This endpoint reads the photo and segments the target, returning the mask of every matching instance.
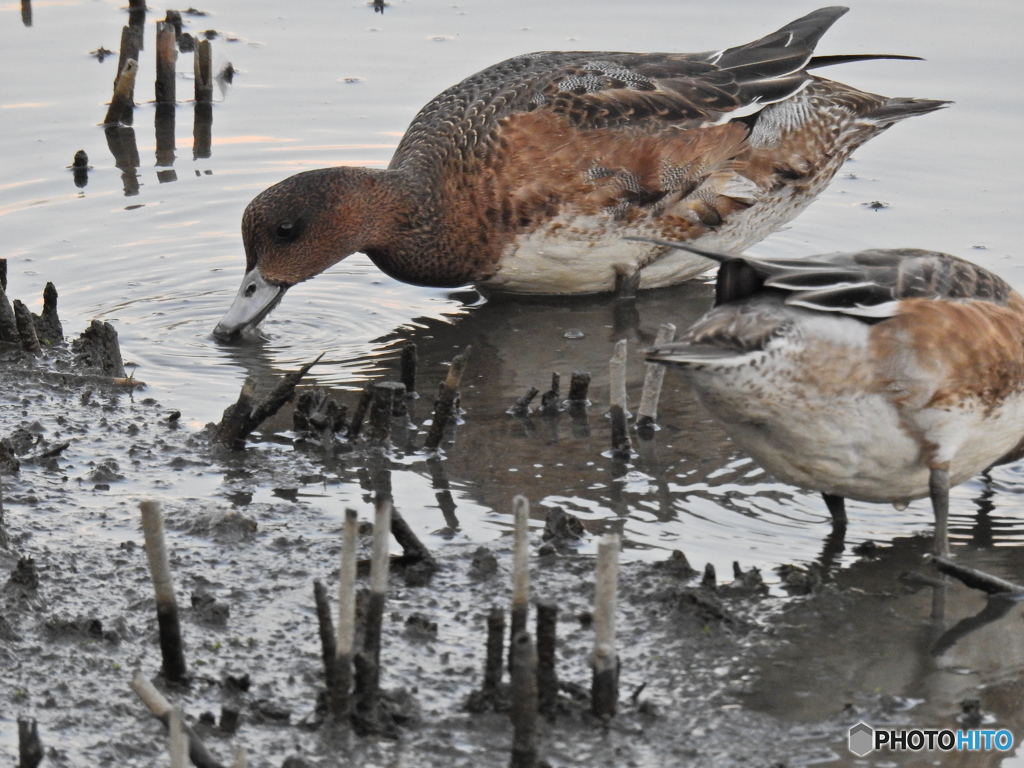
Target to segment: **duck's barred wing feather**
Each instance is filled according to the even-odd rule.
[[[894,315],[898,301],[917,298],[957,301],[984,301],[1006,306],[1014,292],[1010,285],[987,269],[949,254],[917,249],[873,249],[850,253],[834,253],[802,259],[762,259],[721,253],[683,243],[645,238],[629,238],[645,240],[668,247],[686,250],[720,263],[716,296],[718,304],[734,301],[767,289],[785,292],[785,304],[870,318],[879,318]]]
[[[492,66],[450,88],[426,105],[414,119],[395,154],[391,167],[399,167],[430,148],[446,145],[452,136],[463,155],[481,155],[489,148],[500,120],[516,112],[547,110],[567,117],[579,128],[612,128],[636,124],[655,131],[658,124],[698,128],[792,96],[813,79],[805,69],[834,62],[812,60],[814,46],[831,25],[849,9],[837,6],[819,9],[754,42],[724,50],[690,54],[650,53],[539,52],[516,57]],[[878,57],[836,57],[836,62]]]

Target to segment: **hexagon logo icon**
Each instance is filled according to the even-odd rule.
[[[862,757],[873,751],[873,740],[874,728],[863,722],[859,722],[849,729],[848,738],[848,746],[850,751],[856,755]]]

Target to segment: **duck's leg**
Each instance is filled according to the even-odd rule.
[[[841,496],[826,493],[822,493],[822,497],[831,515],[834,527],[839,526],[845,527],[847,523],[847,516],[845,508],[845,499]]]
[[[931,468],[929,482],[929,493],[935,517],[935,529],[933,550],[935,554],[949,556],[950,550],[948,536],[949,486],[948,468]]]
[[[821,558],[822,568],[828,573],[837,558],[841,555],[845,548],[845,537],[847,522],[844,497],[830,494],[822,493],[823,498],[832,518],[832,532],[826,537]]]

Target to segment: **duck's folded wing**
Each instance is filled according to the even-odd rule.
[[[835,254],[810,260],[801,269],[787,269],[765,277],[764,286],[790,292],[786,304],[865,317],[885,317],[894,314],[900,301],[917,298],[958,301],[987,301],[1005,306],[1013,289],[1004,281],[984,268],[948,254],[914,249],[875,249],[847,254]]]
[[[847,9],[841,6],[817,10],[754,42],[722,50],[699,53],[535,52],[500,62],[452,86],[427,104],[413,121],[394,155],[399,163],[424,137],[448,130],[460,132],[469,148],[484,143],[502,118],[517,113],[544,109],[567,116],[578,128],[604,128],[639,124],[649,121],[696,128],[760,109],[764,105],[788,99],[814,78],[805,72],[817,41]]]
[[[822,35],[847,9],[839,6],[817,10],[754,42],[719,51],[690,54],[643,54],[625,53],[585,54],[586,59],[563,62],[561,68],[534,97],[532,103],[569,116],[580,127],[605,127],[651,119],[675,123],[690,121],[697,127],[754,111],[765,105],[782,101],[798,93],[812,78],[805,70]]]

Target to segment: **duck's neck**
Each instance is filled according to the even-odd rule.
[[[480,277],[480,260],[487,250],[486,233],[478,214],[468,216],[470,204],[479,198],[469,190],[452,188],[443,174],[431,174],[415,168],[393,168],[382,171],[369,171],[374,181],[375,193],[365,201],[366,220],[372,222],[362,251],[367,254],[382,271],[397,279],[414,284],[441,287],[456,287],[472,282]]]

